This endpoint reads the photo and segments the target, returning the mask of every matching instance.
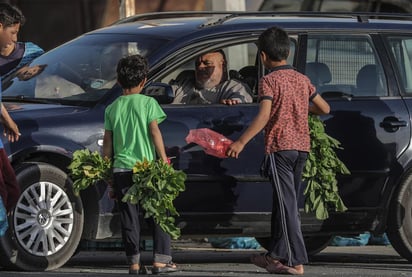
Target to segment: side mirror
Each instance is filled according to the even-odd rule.
[[[146,87],[143,94],[154,98],[158,101],[159,104],[171,104],[174,99],[174,93],[172,88],[170,85],[162,83],[153,83]]]

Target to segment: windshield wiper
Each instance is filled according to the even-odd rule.
[[[60,104],[59,102],[54,99],[46,98],[34,98],[23,95],[9,96],[4,96],[3,94],[2,99],[2,101],[5,102],[17,102],[36,103],[40,103],[49,104],[51,103],[56,104]]]

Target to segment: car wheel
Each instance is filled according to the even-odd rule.
[[[2,265],[8,268],[13,268],[26,271],[44,271],[59,268],[68,261],[76,250],[82,234],[83,226],[83,207],[80,197],[75,196],[72,189],[72,183],[65,172],[54,166],[42,163],[26,163],[16,171],[16,176],[21,188],[21,194],[17,204],[9,218],[9,228],[6,234],[0,239],[0,253]]]
[[[331,236],[317,236],[313,237],[304,237],[305,245],[307,253],[310,257],[320,252],[328,246],[333,237]],[[270,242],[270,238],[256,238],[256,239],[263,248],[268,249]]]
[[[412,191],[412,171],[407,174],[398,190],[394,196],[389,210],[387,222],[387,234],[393,248],[404,258],[412,262]]]

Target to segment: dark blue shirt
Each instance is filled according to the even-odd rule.
[[[25,49],[25,44],[23,43],[16,43],[15,48],[10,55],[6,56],[0,55],[0,76],[2,76],[17,67],[17,66],[20,62],[23,56]]]

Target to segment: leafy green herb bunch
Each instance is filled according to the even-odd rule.
[[[180,229],[176,226],[174,217],[179,215],[174,206],[173,202],[180,192],[185,191],[185,186],[186,174],[182,171],[175,170],[172,166],[161,160],[150,161],[146,160],[136,163],[133,168],[133,184],[120,201],[141,205],[144,211],[144,218],[153,217],[156,223],[167,233],[174,239],[180,238]],[[83,150],[78,150],[73,153],[73,158],[71,163],[68,167],[73,183],[73,188],[76,195],[81,191],[101,180],[108,182],[112,179],[111,161],[101,156],[97,151],[91,152],[87,149]]]
[[[78,195],[80,191],[85,189],[92,185],[101,180],[107,181],[111,180],[112,175],[111,170],[111,163],[110,159],[104,158],[96,151],[91,153],[87,148],[83,150],[77,150],[73,153],[73,157],[71,162],[68,168],[70,171],[70,175],[73,181],[73,189],[75,194]]]
[[[145,159],[143,162],[137,162],[133,168],[133,184],[124,196],[122,202],[129,202],[135,204],[140,203],[145,213],[144,218],[153,217],[155,222],[167,233],[174,239],[180,238],[180,229],[175,224],[175,216],[179,215],[174,206],[173,202],[180,193],[185,190],[185,186],[186,174],[182,171],[176,170],[170,165],[161,160],[149,161]]]
[[[340,142],[327,134],[324,128],[324,124],[317,115],[309,115],[309,125],[311,141],[311,147],[303,174],[303,179],[308,184],[304,192],[305,198],[305,212],[315,212],[316,218],[322,220],[329,218],[328,210],[333,209],[338,212],[345,212],[347,208],[340,197],[338,189],[336,176],[339,174],[350,174],[350,172],[341,160],[336,155],[335,149],[341,149]]]

